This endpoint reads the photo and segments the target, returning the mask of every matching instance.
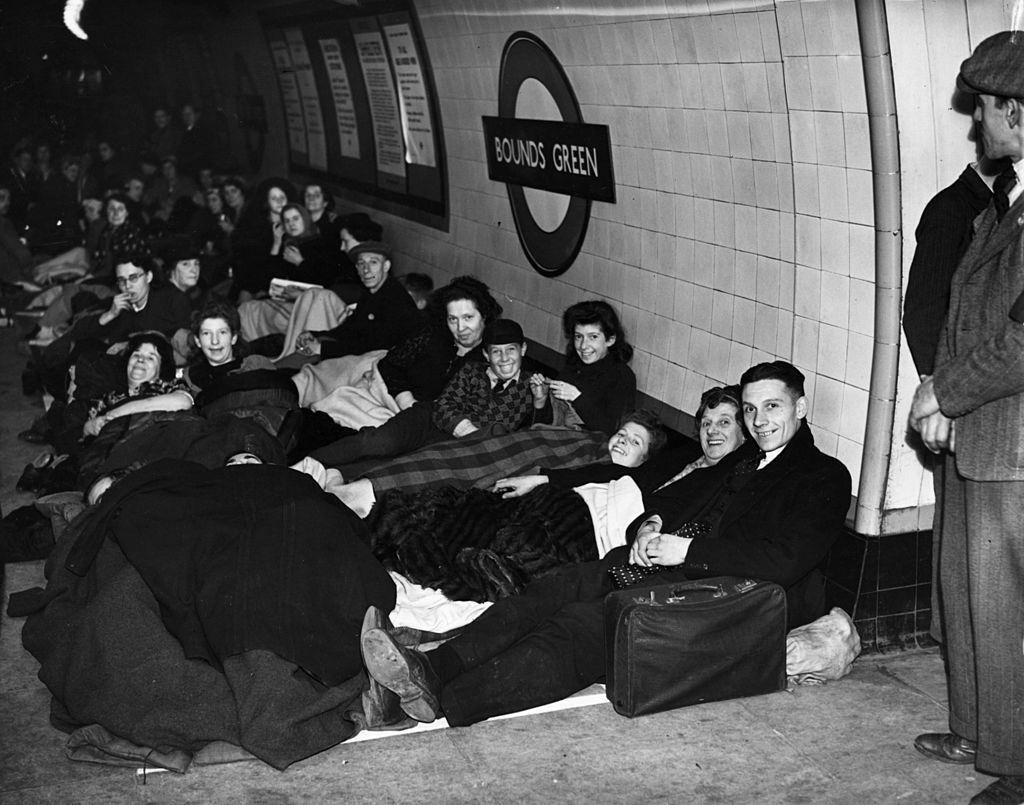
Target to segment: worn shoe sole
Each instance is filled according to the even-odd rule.
[[[361,635],[361,646],[364,663],[370,676],[386,688],[399,696],[401,708],[407,715],[421,722],[435,721],[440,710],[439,701],[426,685],[416,680],[418,669],[413,669],[407,656],[384,629],[374,628]]]

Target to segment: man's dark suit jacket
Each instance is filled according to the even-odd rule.
[[[904,306],[903,326],[911,354],[919,374],[933,374],[936,348],[949,305],[951,281],[956,267],[972,241],[974,221],[992,199],[992,192],[974,169],[969,165],[953,184],[939,191],[925,207],[915,233],[917,243],[909,273]]]
[[[331,330],[315,332],[315,336],[322,337],[320,354],[322,359],[362,354],[376,349],[389,349],[405,338],[413,334],[422,324],[422,320],[413,300],[404,287],[393,275],[389,275],[375,294],[365,290],[358,300],[355,311],[338,326]]]
[[[695,538],[680,569],[689,579],[733,575],[774,582],[786,588],[789,628],[806,623],[825,613],[824,578],[819,568],[841,530],[850,504],[851,478],[843,463],[818,451],[808,427],[804,422],[792,440],[770,464],[753,474],[730,499],[719,523],[718,537]],[[757,454],[757,446],[750,441],[714,467],[693,472],[660,492],[644,497],[649,509],[631,524],[627,533],[632,542],[641,523],[655,513],[662,517],[662,533],[668,533],[695,519],[738,462]]]

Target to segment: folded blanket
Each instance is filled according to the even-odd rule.
[[[534,426],[530,429],[496,436],[482,431],[463,438],[442,441],[397,458],[369,460],[339,467],[347,482],[363,478],[369,479],[378,495],[388,489],[418,490],[441,484],[465,488],[490,488],[498,479],[534,472],[541,466],[554,469],[569,469],[602,462],[608,462],[607,437],[601,433]]]

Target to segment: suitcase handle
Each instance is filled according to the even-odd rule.
[[[721,598],[726,596],[731,592],[727,591],[723,582],[698,582],[692,582],[686,587],[675,587],[666,599],[666,603],[676,603],[699,598],[703,600]],[[746,579],[729,584],[732,592],[743,593],[757,584],[754,580]],[[711,595],[707,595],[710,591]]]

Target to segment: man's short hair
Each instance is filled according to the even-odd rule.
[[[760,363],[747,369],[741,377],[740,382],[742,388],[749,384],[764,380],[778,380],[782,382],[796,399],[805,395],[804,386],[805,376],[793,365],[785,361],[773,361]]]
[[[147,255],[143,253],[122,253],[115,255],[115,273],[118,266],[129,264],[141,269],[146,272],[154,272],[154,267],[153,260]]]

